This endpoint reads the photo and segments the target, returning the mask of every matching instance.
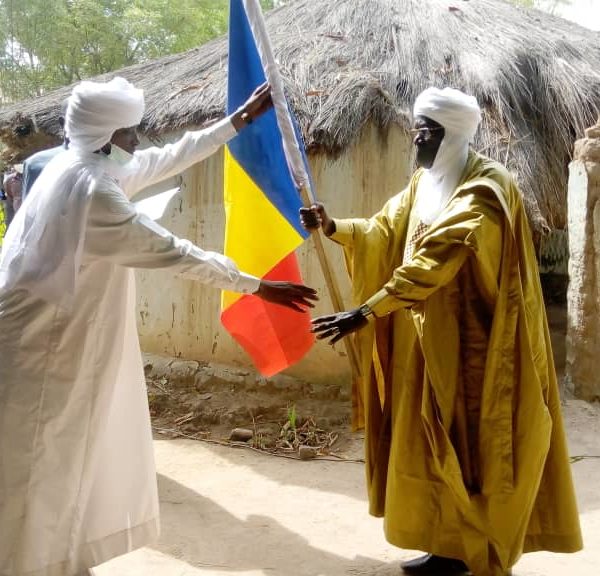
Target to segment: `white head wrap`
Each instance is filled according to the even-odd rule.
[[[145,106],[143,92],[121,77],[117,77],[106,83],[84,81],[75,87],[68,101],[65,126],[65,131],[68,138],[70,148],[90,152],[98,150],[108,143],[115,130],[138,125],[143,115]]]
[[[0,256],[0,291],[23,289],[42,299],[69,308],[72,303],[81,261],[91,195],[96,187],[110,185],[107,181],[113,170],[113,163],[105,155],[93,153],[110,141],[113,131],[138,124],[144,111],[143,93],[121,78],[116,78],[108,83],[83,82],[74,89],[67,109],[66,130],[70,139],[69,149],[53,158],[37,179],[7,231]]]
[[[432,167],[425,170],[419,180],[417,195],[416,210],[421,221],[429,226],[442,211],[459,182],[468,158],[469,142],[473,139],[481,119],[481,111],[475,98],[455,89],[449,88],[440,89],[428,88],[417,97],[413,110],[414,117],[423,116],[435,121],[444,127],[445,134]]]

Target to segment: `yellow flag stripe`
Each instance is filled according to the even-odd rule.
[[[225,187],[224,201],[226,216],[225,239],[225,254],[234,260],[241,270],[262,278],[283,259],[301,245],[304,240],[270,201],[225,147]],[[224,310],[240,298],[239,294],[224,291],[222,297],[222,309]]]

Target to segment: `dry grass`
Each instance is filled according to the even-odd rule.
[[[557,229],[566,225],[566,198],[567,166],[575,139],[583,135],[583,130],[594,123],[600,110],[600,34],[534,10],[523,10],[501,0],[299,0],[268,14],[267,20],[275,51],[287,84],[289,95],[310,149],[336,155],[353,143],[367,122],[374,122],[383,132],[393,123],[405,125],[416,94],[431,85],[456,87],[476,95],[484,110],[484,121],[476,143],[477,149],[507,164],[519,176],[532,222],[538,231],[546,225]],[[118,72],[145,89],[148,107],[142,125],[149,136],[207,123],[223,115],[226,87],[227,43],[224,37],[188,52],[125,69]],[[56,135],[56,117],[61,100],[70,92],[68,87],[34,100],[3,109],[0,113],[0,128],[15,125],[17,112],[36,117],[37,126]]]

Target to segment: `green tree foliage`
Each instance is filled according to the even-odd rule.
[[[229,0],[0,0],[0,105],[36,96],[54,88],[151,59],[187,50],[226,32]],[[516,4],[544,9],[553,12],[572,0],[511,0]],[[285,4],[286,0],[260,0],[264,10]]]
[[[169,54],[180,52],[199,45],[225,32],[227,28],[228,0],[0,0],[0,102],[4,103],[38,95],[44,92],[82,79]],[[276,1],[261,1],[264,9],[272,8]]]

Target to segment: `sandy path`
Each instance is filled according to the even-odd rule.
[[[162,515],[162,537],[158,546],[140,550],[94,569],[95,576],[199,576],[227,574],[281,576],[396,575],[400,573],[399,561],[413,556],[414,552],[396,549],[384,542],[381,521],[368,516],[362,464],[316,461],[304,462],[281,459],[242,449],[234,449],[186,440],[157,440],[155,444]],[[573,555],[530,554],[524,557],[514,570],[515,576],[597,576],[600,572],[600,459],[586,459],[573,464],[586,546],[583,552]],[[571,401],[565,409],[572,454],[600,455],[600,407]]]

